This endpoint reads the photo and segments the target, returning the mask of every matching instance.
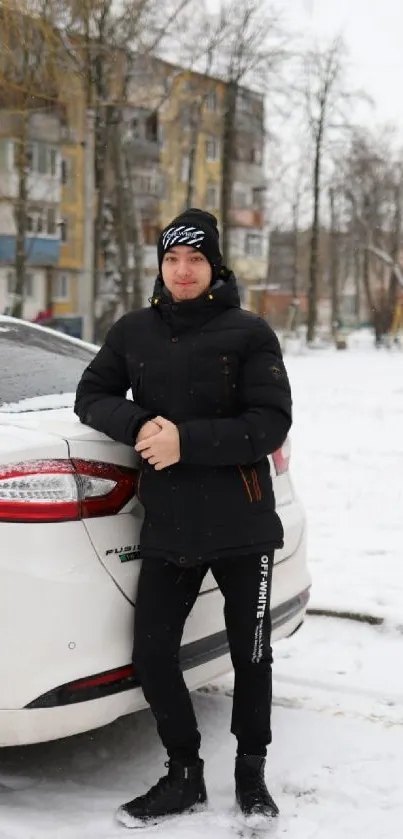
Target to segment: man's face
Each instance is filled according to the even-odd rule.
[[[196,249],[186,245],[181,245],[172,248],[165,254],[162,264],[162,277],[165,285],[175,301],[180,301],[194,299],[200,296],[209,288],[212,277],[212,268],[205,256]]]

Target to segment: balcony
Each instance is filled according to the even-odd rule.
[[[231,227],[254,228],[262,229],[264,226],[264,214],[262,210],[254,208],[245,208],[241,209],[231,209],[229,215],[229,219]]]
[[[59,261],[60,245],[59,239],[29,236],[25,238],[25,248],[27,255],[27,263],[30,265],[57,265]],[[0,263],[12,264],[15,260],[16,237],[11,235],[0,235]]]
[[[160,154],[160,141],[158,115],[152,110],[141,108],[135,108],[133,109],[128,109],[125,114],[125,131],[124,142],[129,161],[133,165],[140,162],[154,163],[158,163]]]

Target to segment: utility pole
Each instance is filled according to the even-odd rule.
[[[79,288],[78,298],[79,302],[79,312],[83,319],[82,339],[88,342],[93,342],[94,338],[95,281],[94,274],[94,227],[95,181],[94,163],[95,147],[95,113],[93,109],[87,107],[86,116],[86,126],[84,146],[84,215],[83,234],[84,238],[83,247],[83,272]]]

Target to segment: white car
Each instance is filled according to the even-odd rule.
[[[57,739],[99,727],[146,705],[131,659],[136,586],[141,560],[137,549],[143,512],[136,495],[137,457],[131,449],[80,423],[72,411],[77,382],[97,348],[47,329],[0,315],[0,746],[11,746]],[[271,605],[274,640],[290,635],[303,622],[309,596],[310,580],[306,559],[306,527],[304,511],[294,491],[289,472],[288,443],[272,457],[275,493],[285,532],[284,548],[276,553]],[[186,625],[181,653],[184,672],[190,689],[194,689],[231,670],[223,616],[222,597],[213,578],[209,573]]]

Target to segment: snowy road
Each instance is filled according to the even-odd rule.
[[[286,358],[294,391],[295,417],[292,464],[295,482],[308,510],[313,606],[370,613],[386,620],[381,628],[343,620],[309,617],[303,629],[292,638],[275,645],[273,743],[268,757],[267,781],[282,810],[275,836],[284,839],[401,839],[403,819],[403,679],[402,672],[403,628],[403,353],[378,352],[364,346],[344,353],[322,351]],[[0,752],[0,839],[117,839],[127,834],[113,822],[113,811],[123,801],[143,791],[162,773],[164,757],[149,712],[143,712],[96,732],[58,743]],[[232,817],[234,740],[228,733],[231,707],[231,677],[194,696],[201,728],[210,802],[209,811],[141,832],[141,836],[168,839],[230,839],[236,835]]]

